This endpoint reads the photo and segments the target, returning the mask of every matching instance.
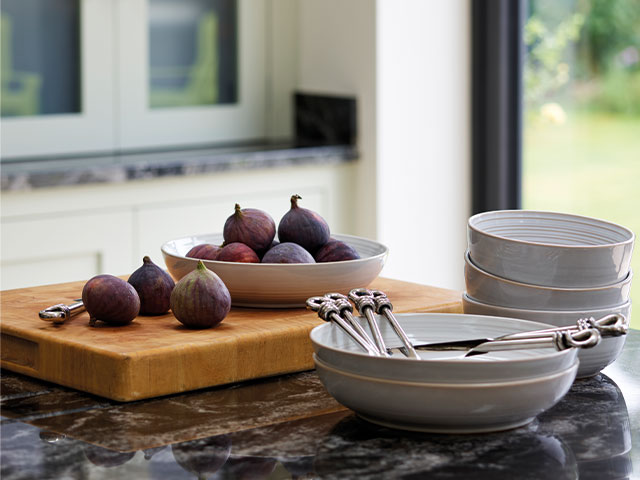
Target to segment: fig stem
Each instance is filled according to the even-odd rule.
[[[291,196],[291,208],[299,208],[297,203],[299,199],[302,199],[301,195],[295,194]]]
[[[204,263],[200,260],[197,265],[197,270],[202,271],[207,270],[207,268]]]
[[[152,262],[149,256],[144,256],[143,259],[143,263],[146,264],[152,263]]]
[[[237,202],[235,205],[235,210],[234,214],[237,216],[241,216],[242,214],[241,207]]]

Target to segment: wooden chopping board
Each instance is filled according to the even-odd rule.
[[[257,378],[313,369],[312,346],[308,336],[311,329],[322,322],[315,313],[304,309],[265,309],[233,308],[225,320],[215,329],[191,330],[182,326],[171,313],[155,317],[140,316],[127,326],[111,327],[99,322],[95,328],[88,325],[89,315],[85,312],[57,325],[39,319],[38,311],[57,303],[71,303],[79,297],[85,281],[4,291],[1,300],[1,364],[3,368],[119,401],[131,401]],[[462,312],[460,292],[378,277],[369,287],[385,291],[393,304],[395,312]]]

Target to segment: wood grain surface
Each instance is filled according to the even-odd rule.
[[[3,368],[119,401],[130,401],[280,374],[313,369],[312,348],[309,336],[311,329],[322,322],[315,313],[304,309],[267,309],[233,308],[223,322],[213,329],[191,330],[182,326],[171,313],[154,317],[139,316],[130,325],[113,327],[98,322],[96,327],[89,326],[89,315],[85,312],[73,317],[60,326],[39,319],[38,311],[57,303],[71,303],[80,296],[84,281],[61,284],[1,291],[1,355]],[[461,293],[456,291],[382,278],[378,278],[369,286],[384,291],[393,303],[395,312],[461,312]]]

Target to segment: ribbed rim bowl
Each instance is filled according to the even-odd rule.
[[[468,218],[467,233],[469,254],[475,265],[490,273],[506,279],[529,284],[553,287],[595,287],[613,284],[624,279],[629,273],[635,235],[630,229],[611,222],[579,215],[531,210],[504,210],[480,213]]]
[[[566,393],[573,383],[579,363],[576,359],[567,367],[539,377],[502,382],[462,383],[411,382],[379,378],[351,373],[331,365],[314,355],[314,360],[319,378],[329,393],[340,403],[353,410],[363,419],[389,427],[419,431],[453,433],[473,433],[503,430],[518,427],[530,422],[533,418],[558,402]]]
[[[376,357],[367,355],[338,327],[328,322],[316,327],[311,331],[310,336],[314,351],[318,358],[336,368],[356,374],[391,380],[442,383],[488,383],[520,380],[545,375],[570,366],[578,353],[573,349],[557,351],[553,348],[518,350],[498,352],[463,358],[464,352],[445,352],[419,351],[422,360],[416,360],[397,355],[390,357]],[[494,337],[507,333],[527,331],[554,327],[548,324],[508,318],[462,314],[440,313],[397,313],[396,317],[413,343],[434,342],[475,338]],[[401,346],[399,339],[383,317],[376,316],[386,346]],[[369,331],[365,319],[358,317],[365,330]]]
[[[524,308],[508,307],[486,303],[469,296],[466,292],[463,295],[463,308],[465,302],[479,307],[484,307],[500,313],[495,315],[507,318],[520,319],[525,319],[531,321],[538,322],[540,317],[547,318],[546,322],[554,326],[565,326],[573,324],[573,321],[558,321],[555,317],[570,318],[576,321],[580,318],[593,317],[596,319],[612,313],[623,313],[630,310],[631,306],[631,300],[628,300],[621,304],[613,306],[587,309],[561,309],[551,310]]]
[[[332,238],[343,241],[356,249],[362,258],[348,261],[298,264],[245,263],[208,260],[202,260],[206,267],[217,274],[229,289],[234,306],[269,308],[295,308],[304,307],[307,298],[328,292],[347,292],[353,288],[366,286],[376,278],[384,266],[389,251],[386,246],[376,241],[360,237],[341,234],[332,234]],[[219,245],[224,241],[222,233],[187,236],[166,242],[161,248],[162,253],[169,272],[177,281],[196,267],[199,259],[184,256],[192,247],[204,243]]]
[[[319,269],[323,266],[332,265],[355,265],[366,262],[374,258],[380,258],[388,255],[388,247],[376,241],[351,235],[332,233],[330,237],[343,241],[353,247],[361,255],[360,259],[335,262],[284,264],[231,262],[211,260],[201,260],[206,264],[232,265],[239,268],[258,269],[263,269],[276,266],[280,269],[299,269],[308,268]],[[188,260],[192,260],[197,263],[199,259],[191,257],[186,257],[186,253],[193,247],[202,243],[209,243],[220,246],[224,240],[222,233],[208,233],[188,236],[168,241],[161,248],[162,253],[171,257]]]
[[[467,227],[477,232],[498,239],[516,243],[572,249],[579,248],[599,248],[634,243],[635,234],[629,228],[607,221],[585,216],[547,211],[525,210],[500,210],[476,214],[469,218]]]
[[[605,308],[609,306],[615,307],[628,301],[633,275],[630,269],[626,277],[615,283],[602,286],[574,287],[559,287],[529,284],[501,277],[486,271],[474,263],[467,249],[465,253],[465,284],[468,296],[482,302],[512,308],[531,308],[543,310],[560,310],[584,308],[591,309]]]
[[[563,374],[569,369],[573,368],[576,364],[575,360],[566,367],[555,371],[532,377],[499,381],[489,381],[467,382],[462,383],[450,382],[413,381],[409,380],[383,378],[359,373],[355,373],[342,369],[323,360],[315,354],[313,354],[313,359],[315,363],[320,365],[325,368],[341,375],[383,385],[394,386],[415,386],[427,388],[443,388],[460,389],[475,388],[479,389],[495,387],[499,387],[507,385],[524,385],[541,381],[551,377]]]

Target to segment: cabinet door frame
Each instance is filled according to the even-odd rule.
[[[148,27],[140,29],[140,25],[148,26],[148,0],[117,0],[118,44],[117,48],[118,68],[117,76],[118,86],[118,139],[120,148],[124,149],[177,147],[178,146],[240,141],[264,138],[266,129],[267,63],[269,48],[266,24],[268,20],[266,0],[238,0],[238,103],[149,109]]]
[[[113,75],[115,69],[114,58],[114,5],[111,1],[97,0],[81,0],[80,5],[81,112],[77,113],[2,118],[0,124],[2,140],[1,151],[3,161],[28,157],[49,156],[101,152],[113,150],[116,138],[114,119],[114,101],[115,97]]]

